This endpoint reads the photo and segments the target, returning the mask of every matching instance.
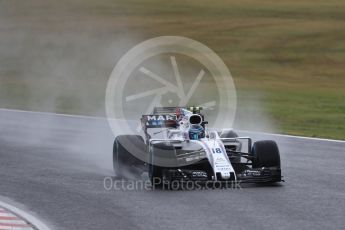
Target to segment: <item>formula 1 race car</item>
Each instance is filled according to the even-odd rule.
[[[160,186],[174,182],[202,182],[206,183],[210,181],[225,182],[233,182],[270,183],[282,181],[279,150],[276,142],[271,140],[257,141],[253,143],[250,137],[240,137],[231,129],[218,131],[206,129],[207,122],[201,112],[202,107],[156,107],[151,115],[142,115],[141,124],[144,138],[140,135],[120,135],[115,138],[113,153],[114,170],[118,176],[125,177],[129,174],[147,172],[153,186]]]

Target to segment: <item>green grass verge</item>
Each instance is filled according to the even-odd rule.
[[[304,0],[294,1],[214,1],[198,0],[161,2],[157,0],[103,1],[88,0],[80,2],[42,4],[30,4],[24,5],[19,1],[2,2],[0,7],[13,13],[0,14],[0,45],[14,49],[0,54],[2,65],[0,72],[1,81],[0,88],[1,107],[47,110],[58,112],[93,114],[102,115],[104,104],[103,94],[107,79],[115,62],[98,58],[108,52],[107,47],[122,36],[134,38],[129,45],[122,47],[121,54],[138,42],[148,38],[164,35],[186,36],[200,41],[216,51],[229,67],[241,94],[261,92],[260,103],[281,133],[341,139],[345,139],[345,2],[341,0],[323,1],[310,1]],[[46,59],[58,65],[63,59],[73,60],[72,65],[73,72],[61,72],[71,77],[63,80],[43,80],[56,65],[47,68],[44,64]],[[33,54],[36,61],[34,69],[30,69],[27,64]],[[48,94],[56,94],[53,106],[50,100],[45,100]],[[38,82],[33,88],[26,83],[33,79]],[[65,87],[69,81],[74,83],[69,87]],[[29,13],[22,15],[21,8]],[[116,60],[121,55],[110,56]],[[25,78],[28,72],[32,78]],[[79,92],[87,101],[78,96]]]

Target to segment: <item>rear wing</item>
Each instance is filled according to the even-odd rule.
[[[175,114],[177,109],[177,107],[155,107],[153,111],[154,116],[155,115],[164,114]]]
[[[200,114],[203,109],[203,107],[195,106],[190,106],[186,107],[155,107],[153,111],[154,116],[155,115],[160,114],[175,114],[181,109],[185,109],[191,111],[192,113],[196,113]]]
[[[186,110],[193,112],[191,113],[196,113],[203,117],[203,115],[199,113],[202,109],[202,107],[197,107],[191,106],[193,107],[155,107],[153,111],[153,114],[147,115],[142,115],[141,122],[142,128],[146,136],[147,141],[149,138],[150,140],[150,136],[147,132],[149,128],[177,128],[178,126],[178,121],[179,117],[181,114],[181,109],[188,109]],[[208,123],[207,122],[203,122],[203,125]]]
[[[165,114],[157,115],[154,114],[150,115],[142,115],[141,121],[142,129],[145,135],[146,139],[146,143],[151,139],[151,135],[148,133],[148,129],[151,128],[177,128],[177,119],[176,115],[170,114]]]
[[[177,126],[177,119],[176,115],[170,114],[162,114],[158,115],[152,114],[154,115],[142,115],[141,121],[142,125],[145,130],[148,128],[158,128],[165,127],[176,128]]]

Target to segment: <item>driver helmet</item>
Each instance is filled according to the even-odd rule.
[[[192,125],[191,125],[188,132],[189,132],[189,139],[192,140],[199,140],[200,138],[204,138],[205,136],[205,134],[203,126],[199,124],[194,124]]]

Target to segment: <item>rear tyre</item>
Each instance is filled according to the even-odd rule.
[[[237,138],[238,136],[238,134],[232,130],[224,130],[220,133],[220,137],[223,138]],[[242,162],[241,161],[241,156],[237,156],[239,157],[234,158],[233,157],[231,162],[238,163]],[[235,150],[237,151],[241,151],[241,144],[239,148],[238,146]],[[239,168],[241,167],[238,164],[236,167],[235,165],[236,171],[238,167]],[[240,169],[238,170],[240,171],[244,171]]]
[[[232,130],[224,130],[226,131],[222,131],[220,135],[221,138],[234,138],[238,137],[238,134]]]
[[[138,165],[143,164],[143,162],[137,158],[127,150],[130,146],[134,146],[138,149],[145,150],[146,146],[143,138],[139,135],[120,135],[115,138],[113,149],[113,167],[115,172],[117,176],[123,178],[127,178],[133,176],[139,176],[134,167]]]

